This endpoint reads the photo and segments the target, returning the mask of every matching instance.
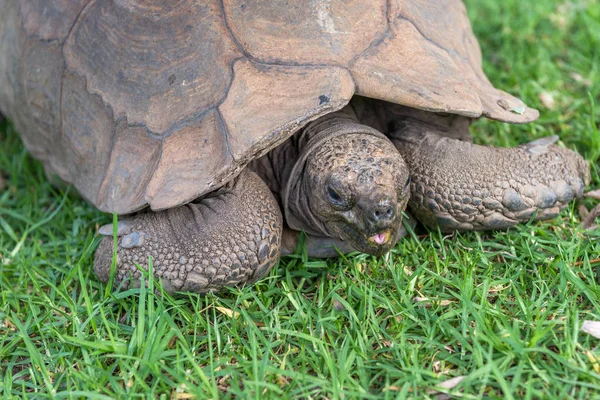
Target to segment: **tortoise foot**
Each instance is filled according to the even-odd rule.
[[[130,282],[137,286],[151,256],[154,276],[160,279],[164,288],[169,292],[186,291],[201,293],[218,290],[223,287],[253,282],[267,274],[279,258],[282,227],[282,217],[275,199],[262,180],[255,173],[245,171],[232,183],[207,197],[193,203],[164,211],[141,213],[120,221],[116,227],[117,241],[117,265],[114,282],[128,287]],[[103,282],[109,280],[114,244],[112,224],[101,227],[99,233],[105,236],[96,252],[94,266],[95,273]]]
[[[506,229],[531,219],[542,220],[554,218],[570,201],[583,196],[585,186],[590,182],[590,166],[578,153],[553,145],[559,137],[554,136],[540,139],[515,148],[497,148],[476,145],[440,136],[432,132],[420,131],[414,127],[403,136],[396,135],[395,144],[409,164],[412,175],[410,207],[418,219],[431,226],[438,225],[443,231],[462,230],[491,230]]]

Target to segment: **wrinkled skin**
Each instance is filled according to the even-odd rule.
[[[409,186],[410,180],[408,167],[395,149],[392,143],[387,140],[370,136],[357,134],[348,137],[340,136],[324,143],[307,163],[305,192],[310,204],[310,208],[338,238],[349,242],[354,249],[371,254],[382,255],[389,251],[399,238],[402,215],[410,195]]]
[[[400,128],[388,134],[411,170],[411,192],[409,207],[414,216],[421,222],[433,228],[438,227],[444,232],[480,230],[502,230],[530,220],[545,220],[554,218],[572,201],[583,196],[585,186],[590,183],[590,166],[584,159],[573,151],[554,145],[559,137],[553,136],[541,138],[514,148],[498,148],[478,145],[445,137],[441,130],[418,121],[408,121]]]

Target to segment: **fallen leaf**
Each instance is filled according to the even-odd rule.
[[[585,205],[581,204],[578,207],[578,212],[581,219],[585,219],[589,214],[589,211]]]
[[[588,87],[589,87],[593,84],[592,83],[590,79],[583,78],[582,75],[579,74],[575,72],[572,72],[570,75],[576,82],[581,83],[585,86]]]
[[[539,99],[545,107],[551,110],[554,109],[555,105],[555,101],[554,96],[551,92],[549,92],[543,91],[545,92],[541,92],[538,96]]]
[[[430,307],[432,304],[437,302],[440,306],[447,306],[455,302],[451,300],[443,300],[439,301],[435,299],[431,299],[426,297],[415,296],[412,300],[418,303],[422,303],[425,307]]]
[[[430,299],[425,297],[415,296],[413,299],[413,301],[418,302],[425,302],[430,300]]]
[[[4,322],[4,325],[12,331],[14,331],[16,327],[15,326],[10,319],[6,318]]]
[[[466,377],[467,376],[457,376],[442,382],[436,386],[445,389],[451,389],[455,387],[463,381]]]
[[[215,308],[222,313],[230,317],[231,318],[238,318],[240,315],[241,314],[237,312],[232,310],[225,307],[216,306]]]
[[[582,325],[581,330],[595,337],[596,338],[600,339],[600,321],[597,321],[585,320]]]
[[[598,226],[595,222],[596,218],[600,215],[600,203],[590,211],[587,212],[587,215],[580,207],[579,212],[583,219],[582,224],[583,228],[587,230],[594,230],[598,228]],[[584,217],[583,214],[586,214]]]
[[[277,381],[280,388],[283,388],[289,385],[289,381],[283,376],[279,374],[277,374]]]
[[[445,381],[438,383],[435,387],[440,389],[449,390],[454,388],[462,382],[466,377],[467,376],[458,376],[449,379]],[[440,393],[440,391],[435,389],[427,389],[426,393],[429,394],[435,394]]]
[[[590,197],[595,199],[599,199],[600,201],[600,189],[596,189],[598,190],[593,190],[588,192],[584,194],[586,197]]]

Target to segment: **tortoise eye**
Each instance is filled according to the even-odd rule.
[[[411,177],[409,176],[406,181],[405,186],[406,187],[408,187],[411,181]]]
[[[324,190],[324,196],[331,205],[335,209],[339,211],[346,211],[350,209],[354,206],[354,197],[352,193],[346,188],[345,188],[343,183],[333,179],[328,182],[321,190]]]
[[[327,188],[327,194],[330,200],[334,203],[341,203],[343,200],[341,196],[339,194],[333,187],[328,185]]]

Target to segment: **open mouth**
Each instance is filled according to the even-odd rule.
[[[390,240],[392,235],[392,231],[390,230],[387,230],[380,232],[368,238],[368,241],[373,244],[379,245],[383,245],[387,244]]]
[[[377,255],[381,255],[389,250],[390,247],[393,246],[394,238],[396,234],[394,228],[384,228],[378,232],[370,236],[366,236],[349,225],[345,225],[342,230],[343,235],[355,249],[368,254]]]

